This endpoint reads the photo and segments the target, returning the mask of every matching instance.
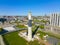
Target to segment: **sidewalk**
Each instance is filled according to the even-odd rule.
[[[0,45],[5,45],[3,39],[1,35],[0,36]]]
[[[50,42],[45,41],[40,38],[38,40],[39,42],[44,44],[47,45],[53,45],[49,43]]]

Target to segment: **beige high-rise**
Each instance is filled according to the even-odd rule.
[[[58,13],[53,13],[55,14],[51,14],[50,17],[50,25],[53,26],[59,26],[60,28],[60,14]]]

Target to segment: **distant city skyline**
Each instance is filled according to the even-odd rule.
[[[33,16],[38,16],[36,15],[40,16],[46,14],[57,12],[60,12],[60,0],[0,0],[0,16],[3,15],[8,15],[9,17],[9,15],[13,16],[17,15],[15,16],[27,16],[29,11],[31,11]]]

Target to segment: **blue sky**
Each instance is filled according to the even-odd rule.
[[[30,10],[34,16],[39,15],[47,14],[55,12],[60,12],[60,0],[0,0],[0,15],[21,15],[19,16],[23,15],[27,15]]]

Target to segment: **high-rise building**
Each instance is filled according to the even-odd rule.
[[[28,14],[28,40],[31,41],[32,39],[32,17],[31,19],[32,15],[30,11]]]
[[[53,26],[59,26],[60,28],[60,14],[55,13],[51,15],[50,16],[50,25]]]

